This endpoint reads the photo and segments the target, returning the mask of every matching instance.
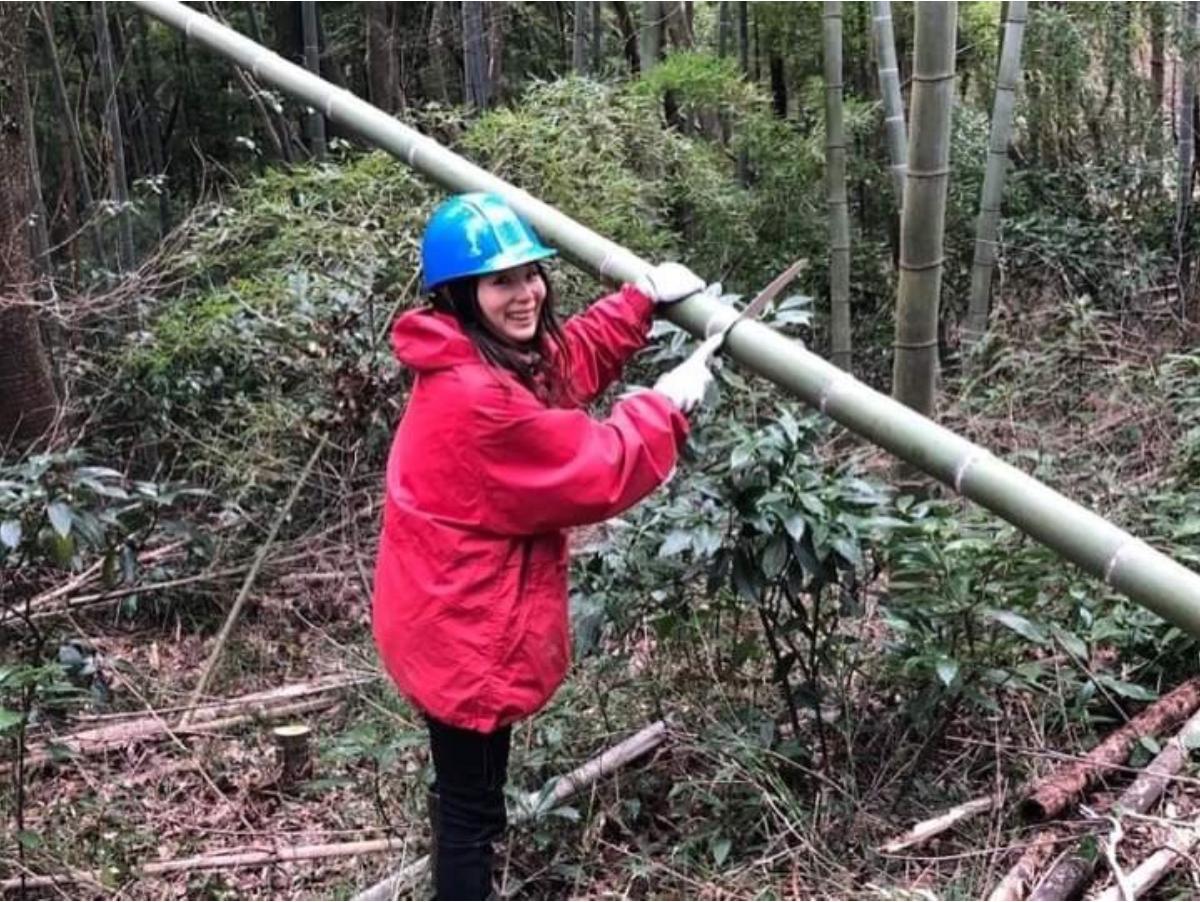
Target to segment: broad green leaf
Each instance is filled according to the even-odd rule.
[[[692,542],[691,535],[687,530],[672,530],[665,538],[658,551],[658,557],[667,557],[675,555],[691,547]]]
[[[0,524],[0,542],[11,549],[17,548],[20,544],[22,536],[22,527],[20,521],[15,519],[5,521]]]
[[[988,612],[990,617],[1009,629],[1017,633],[1030,641],[1041,644],[1046,642],[1048,638],[1044,631],[1038,626],[1026,618],[1012,611],[995,609]]]
[[[731,848],[731,840],[725,837],[715,837],[710,842],[710,849],[714,862],[717,867],[721,867],[728,858]]]
[[[52,526],[56,533],[64,539],[69,536],[74,518],[74,514],[70,506],[60,501],[54,501],[47,504],[47,513]]]
[[[5,707],[0,707],[0,734],[13,728],[22,722],[22,715],[18,712]]]
[[[1145,701],[1153,701],[1158,698],[1158,694],[1151,690],[1139,685],[1114,678],[1105,674],[1096,674],[1095,679],[1101,685],[1120,696],[1134,700]]]
[[[959,665],[957,661],[944,657],[938,660],[935,668],[939,679],[945,686],[949,687],[954,683],[959,671]]]
[[[793,511],[784,518],[784,527],[793,540],[799,542],[803,536],[806,528],[806,521],[802,514]]]
[[[785,537],[777,535],[769,543],[763,555],[762,564],[764,575],[771,580],[780,574],[786,565],[788,557],[787,541]]]
[[[1088,650],[1086,644],[1074,634],[1056,625],[1051,628],[1055,639],[1075,658],[1086,661],[1088,657]]]

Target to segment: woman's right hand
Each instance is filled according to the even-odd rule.
[[[683,413],[688,414],[702,403],[713,380],[710,364],[713,354],[724,338],[721,333],[706,340],[682,363],[662,375],[652,388],[667,396]]]

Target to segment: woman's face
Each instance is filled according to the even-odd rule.
[[[536,336],[541,308],[546,296],[546,286],[537,266],[532,263],[478,277],[477,298],[486,325],[496,335],[517,344],[529,342]]]

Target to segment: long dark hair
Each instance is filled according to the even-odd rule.
[[[577,403],[570,386],[569,373],[569,350],[564,332],[555,311],[556,293],[541,263],[535,265],[546,291],[539,313],[537,328],[532,341],[522,344],[516,344],[496,334],[487,327],[478,300],[479,276],[468,276],[441,285],[434,292],[432,302],[434,309],[454,316],[485,360],[492,365],[510,372],[543,402],[556,407],[573,407]]]

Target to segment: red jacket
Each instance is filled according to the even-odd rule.
[[[387,469],[387,492],[373,598],[373,632],[382,661],[402,692],[420,709],[445,723],[486,733],[533,713],[546,703],[564,678],[570,653],[567,601],[567,528],[605,520],[631,507],[669,477],[688,429],[686,419],[663,394],[641,391],[617,402],[607,420],[592,419],[584,410],[549,408],[510,374],[485,363],[453,317],[421,309],[403,315],[392,330],[397,358],[416,372],[415,385],[394,440]],[[624,362],[645,343],[653,309],[651,301],[629,285],[565,323],[572,387],[581,404],[591,401],[618,376]]]

